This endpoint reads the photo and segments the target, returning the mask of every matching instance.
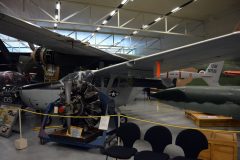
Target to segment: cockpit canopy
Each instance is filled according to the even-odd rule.
[[[89,70],[85,71],[80,71],[71,73],[62,78],[60,81],[62,84],[66,81],[70,80],[79,81],[83,81],[92,82],[93,76],[93,72]]]

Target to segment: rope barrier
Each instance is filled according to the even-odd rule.
[[[19,109],[22,111],[38,115],[46,116],[53,117],[69,118],[74,118],[78,119],[83,118],[81,119],[92,118],[100,118],[103,116],[67,116],[63,115],[51,114],[42,113],[28,110],[24,109]],[[119,115],[106,115],[112,117],[116,117]]]
[[[150,121],[151,120],[142,119],[130,116],[123,115],[119,114],[115,114],[111,115],[107,115],[105,116],[114,117],[123,117],[134,120],[139,121],[156,125],[160,125],[168,127],[183,129],[192,129],[204,131],[218,132],[233,133],[240,133],[240,131],[234,130],[225,130],[213,129],[209,129],[193,127],[182,126],[178,125],[162,123],[158,122]],[[100,118],[104,116],[69,116],[54,114],[49,114],[43,113],[32,111],[25,109],[21,109],[19,108],[20,111],[22,111],[30,113],[37,115],[53,117],[70,118],[84,118],[82,119],[91,118]],[[9,110],[11,110],[10,108]]]
[[[192,129],[204,131],[222,132],[231,133],[240,133],[240,131],[234,130],[222,130],[212,129],[208,129],[193,127],[182,126],[178,125],[162,123],[152,121],[138,118],[130,116],[123,115],[119,114],[121,115],[114,114],[116,115],[107,115],[105,116],[114,117],[119,117],[117,116],[124,117],[130,119],[139,121],[156,125],[160,125],[168,127],[183,129]],[[28,112],[34,114],[53,117],[71,118],[100,118],[104,116],[66,116],[62,115],[50,114],[41,113],[24,109],[19,109],[25,112]]]

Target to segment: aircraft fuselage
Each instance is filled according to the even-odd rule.
[[[203,86],[187,86],[183,87],[178,87],[165,90],[157,93],[152,96],[160,100],[161,102],[166,103],[178,108],[193,110],[212,114],[217,114],[221,115],[232,116],[233,118],[240,119],[240,87],[238,86],[219,86],[215,87]]]

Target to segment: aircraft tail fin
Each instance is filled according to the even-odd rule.
[[[203,80],[210,86],[219,86],[219,79],[223,68],[224,62],[225,61],[219,61],[221,62],[217,62],[209,64],[209,65],[205,72],[204,73]]]

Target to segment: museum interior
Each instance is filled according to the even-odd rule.
[[[23,160],[54,160],[103,160],[114,159],[155,160],[236,160],[240,159],[240,21],[240,0],[234,0],[131,0],[0,0],[0,154],[1,160],[10,160],[14,159]]]

